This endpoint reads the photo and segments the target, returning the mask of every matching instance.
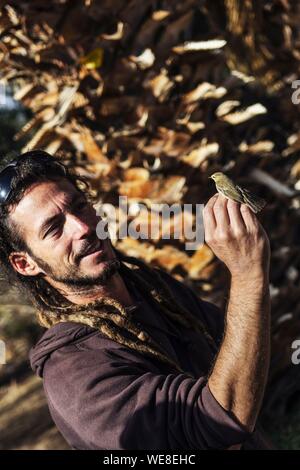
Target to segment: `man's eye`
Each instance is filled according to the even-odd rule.
[[[60,224],[58,223],[52,226],[51,227],[47,232],[45,235],[46,236],[50,235],[54,235],[59,232],[60,226]]]

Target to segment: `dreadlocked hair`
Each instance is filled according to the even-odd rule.
[[[75,305],[64,298],[52,287],[42,279],[45,284],[40,283],[37,291],[39,295],[35,299],[38,320],[41,325],[48,328],[57,323],[68,321],[82,323],[97,329],[106,337],[134,350],[163,362],[177,372],[186,373],[177,362],[170,358],[156,341],[145,331],[140,323],[133,319],[131,313],[123,307],[121,303],[112,298],[106,296],[84,305]],[[169,287],[163,279],[156,268],[152,268],[142,261],[134,257],[127,256],[115,248],[114,249],[118,257],[115,261],[119,266],[120,273],[130,282],[134,284],[155,307],[157,312],[168,317],[178,325],[193,329],[204,335],[213,348],[216,348],[215,342],[200,320],[195,317],[172,297]],[[130,269],[126,264],[136,266]]]
[[[141,324],[134,319],[131,312],[115,299],[106,296],[84,305],[78,305],[71,302],[41,276],[22,276],[13,269],[8,259],[9,254],[14,250],[29,250],[15,228],[8,223],[9,205],[18,203],[28,187],[38,181],[63,177],[69,180],[80,191],[86,193],[92,203],[93,197],[88,192],[88,185],[82,177],[80,178],[68,171],[60,173],[59,169],[51,164],[39,163],[39,153],[46,155],[44,151],[36,150],[35,158],[20,164],[15,178],[12,183],[13,195],[8,203],[0,208],[0,254],[0,261],[11,284],[15,284],[26,295],[36,308],[38,321],[42,327],[48,328],[60,322],[74,322],[85,324],[98,330],[106,337],[140,353],[162,362],[174,371],[193,376],[183,370],[143,328]],[[133,284],[155,308],[158,313],[165,316],[178,325],[193,329],[203,335],[216,350],[215,342],[200,320],[191,314],[185,307],[175,300],[168,286],[159,273],[157,268],[152,268],[139,259],[126,255],[114,248],[117,257],[114,261],[123,278]],[[54,162],[54,157],[50,156]]]

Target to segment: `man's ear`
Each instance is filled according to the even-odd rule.
[[[9,256],[9,260],[14,270],[21,274],[25,276],[35,276],[39,274],[44,272],[36,263],[30,256],[28,253],[24,252],[12,252]]]

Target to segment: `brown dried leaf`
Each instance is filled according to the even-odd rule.
[[[124,23],[119,21],[117,25],[117,29],[115,33],[111,34],[102,34],[101,37],[106,40],[109,40],[114,41],[122,39],[124,30]]]
[[[184,95],[183,96],[183,102],[187,104],[202,99],[214,98],[217,99],[223,97],[227,92],[227,90],[223,87],[216,87],[216,86],[212,84],[207,82],[202,82],[204,83],[199,84],[195,89]]]
[[[181,266],[185,266],[188,262],[189,257],[186,253],[179,250],[173,246],[167,244],[161,249],[156,249],[152,257],[152,261],[156,261],[159,266],[170,272],[176,267],[180,265]]]
[[[187,154],[180,157],[180,160],[189,165],[193,167],[199,167],[207,158],[214,157],[218,154],[219,150],[219,144],[215,142],[216,143],[207,143],[207,139],[203,139],[200,145]]]
[[[174,84],[169,78],[167,74],[167,70],[166,69],[162,69],[160,74],[148,81],[145,86],[151,89],[153,94],[158,100],[160,102],[161,102],[165,101],[168,97],[170,93],[170,92],[174,86]]]
[[[226,44],[226,41],[221,39],[211,39],[213,40],[201,41],[188,41],[181,45],[176,46],[172,48],[173,51],[179,54],[183,54],[187,52],[194,51],[207,51],[212,50],[219,49],[223,48]]]
[[[222,117],[222,120],[232,125],[237,125],[241,123],[245,122],[253,118],[253,117],[267,113],[267,109],[261,104],[260,103],[256,103],[256,104],[250,106],[244,110],[234,112]]]
[[[152,19],[156,21],[161,21],[168,17],[171,13],[170,11],[164,10],[158,10],[152,13]]]
[[[139,56],[130,55],[129,58],[132,61],[136,64],[137,64],[140,69],[144,70],[152,66],[155,60],[155,56],[150,48],[146,48]]]
[[[126,237],[117,242],[116,245],[117,248],[125,253],[129,256],[133,256],[144,260],[149,263],[151,262],[154,256],[155,252],[155,247],[149,243],[145,242],[141,243],[140,241],[133,239],[129,237]]]
[[[239,146],[239,151],[244,152],[252,154],[256,154],[269,153],[273,151],[275,143],[271,141],[260,141],[250,145],[245,142],[241,142]]]
[[[190,279],[201,279],[202,270],[214,259],[214,254],[207,245],[203,245],[189,258],[187,262],[184,266],[189,275]]]
[[[218,107],[215,112],[217,117],[222,117],[226,115],[232,111],[233,109],[237,107],[241,104],[240,101],[234,100],[226,100],[228,101],[223,101]]]

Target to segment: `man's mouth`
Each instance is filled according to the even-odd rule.
[[[87,248],[84,252],[80,254],[79,259],[83,259],[82,258],[103,250],[103,242],[99,239],[97,239],[93,244],[88,247]]]

